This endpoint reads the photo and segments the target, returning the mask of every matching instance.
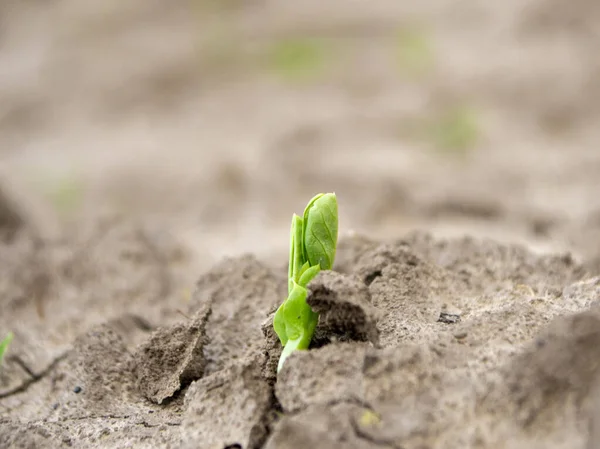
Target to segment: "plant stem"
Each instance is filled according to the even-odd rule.
[[[278,363],[277,373],[281,370],[287,357],[291,355],[295,350],[307,349],[309,344],[303,344],[304,339],[301,337],[294,340],[288,340],[284,347]]]

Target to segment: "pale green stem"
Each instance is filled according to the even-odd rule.
[[[293,339],[288,340],[284,347],[278,363],[277,373],[279,372],[283,366],[285,361],[294,351],[299,350],[308,350],[316,324],[316,320],[313,319],[314,323],[309,324],[309,328],[299,338],[292,340]]]

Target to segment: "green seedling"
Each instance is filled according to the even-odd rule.
[[[457,107],[448,111],[431,125],[429,131],[436,148],[447,153],[456,154],[466,154],[477,142],[480,136],[478,117],[472,109],[465,107]]]
[[[302,38],[285,39],[275,43],[267,56],[268,60],[267,63],[271,70],[286,80],[295,82],[300,81],[312,80],[323,73],[327,59],[325,44],[321,41],[316,39]]]
[[[83,198],[83,186],[79,180],[75,178],[64,178],[56,183],[54,186],[49,186],[48,190],[48,194],[58,213],[64,216],[68,216],[81,206]]]
[[[288,278],[288,297],[277,311],[274,317],[273,325],[283,347],[278,366],[279,373],[287,357],[296,350],[307,350],[318,322],[318,314],[313,311],[307,303],[307,284],[322,270],[328,270],[332,268],[336,252],[338,229],[338,208],[335,193],[321,194],[315,196],[308,204],[302,218],[294,214],[292,220],[290,239],[290,252]]]
[[[0,342],[0,364],[1,366],[4,356],[4,355],[8,348],[14,336],[12,332],[9,332],[7,336]]]
[[[400,69],[404,74],[418,76],[425,75],[433,67],[434,59],[434,53],[429,36],[422,30],[416,28],[414,29],[404,29],[400,30],[397,36],[397,61]]]

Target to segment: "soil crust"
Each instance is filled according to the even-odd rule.
[[[519,447],[574,448],[597,442],[600,341],[600,278],[567,255],[535,255],[522,247],[469,238],[436,239],[427,234],[413,233],[398,241],[378,242],[357,236],[341,240],[335,270],[321,273],[309,284],[308,302],[321,316],[311,349],[292,354],[278,375],[275,370],[281,347],[272,329],[272,315],[286,295],[285,271],[272,269],[251,255],[226,259],[201,276],[188,303],[176,295],[167,295],[157,311],[151,289],[141,296],[137,311],[149,308],[145,318],[116,302],[111,319],[93,325],[87,332],[76,333],[71,344],[53,343],[53,323],[41,320],[34,337],[26,338],[28,329],[15,327],[16,339],[0,375],[0,447],[82,447],[289,448],[371,447],[408,448]],[[2,285],[5,308],[17,318],[29,306],[14,298],[23,286],[5,278]],[[16,263],[29,256],[26,233],[16,240],[2,243],[1,252]],[[53,289],[73,289],[68,273],[55,274]],[[41,249],[46,260],[60,260],[63,249],[59,244]],[[112,250],[132,245],[130,240],[116,240]],[[166,324],[156,328],[149,323],[163,316]],[[62,326],[74,325],[75,316],[63,319]]]

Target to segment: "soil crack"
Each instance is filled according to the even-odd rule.
[[[106,414],[104,415],[91,415],[71,417],[67,417],[55,420],[47,419],[43,419],[31,422],[28,424],[38,425],[57,424],[81,421],[104,420],[128,420],[136,417],[136,415],[126,415]],[[131,422],[130,424],[143,426],[147,428],[154,428],[164,426],[177,427],[181,426],[181,422],[168,422],[152,423],[145,420]],[[0,421],[0,424],[5,424],[10,423],[10,421]]]
[[[22,360],[20,356],[16,355],[9,357],[8,359],[13,361],[24,371],[31,377],[29,378],[34,378],[37,376],[36,375],[32,369],[30,368],[26,362]]]
[[[53,359],[52,361],[45,369],[38,373],[34,373],[19,357],[13,357],[14,361],[31,376],[31,377],[18,386],[8,390],[0,392],[0,399],[3,399],[24,392],[32,385],[43,379],[46,376],[63,360],[68,356],[69,350]]]

